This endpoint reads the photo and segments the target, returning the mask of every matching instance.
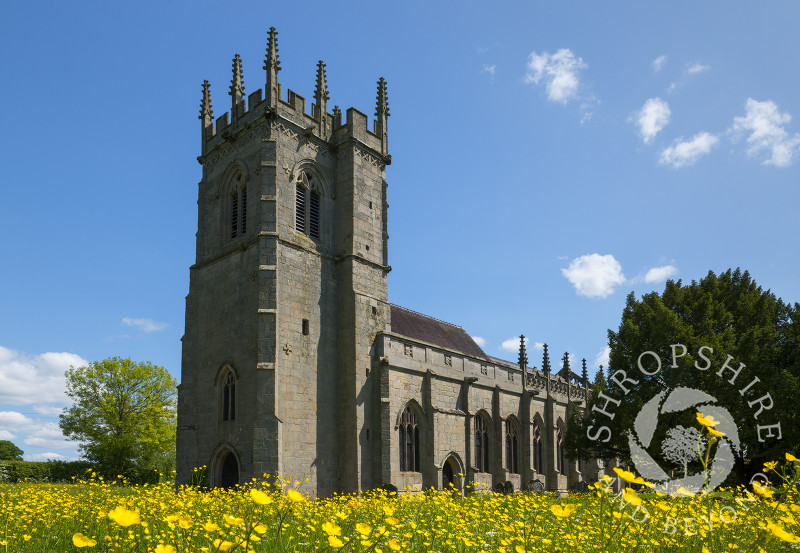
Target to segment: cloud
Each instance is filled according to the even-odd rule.
[[[688,75],[692,75],[702,73],[711,69],[711,67],[707,65],[703,65],[699,63],[695,63],[689,67],[686,71]]]
[[[604,298],[613,293],[616,286],[625,283],[625,278],[622,272],[622,268],[618,261],[611,255],[600,255],[596,253],[575,258],[570,264],[568,268],[562,269],[562,273],[574,286],[578,295],[594,298]]]
[[[520,348],[520,338],[517,336],[503,341],[500,347],[505,351],[514,352],[518,352]],[[529,342],[529,338],[525,337],[525,344],[527,348]]]
[[[21,405],[35,403],[62,403],[66,402],[64,372],[71,366],[77,367],[88,365],[86,360],[75,354],[64,352],[49,352],[38,355],[30,355],[0,346],[0,404]]]
[[[69,458],[57,453],[51,452],[47,452],[45,453],[40,453],[28,455],[25,456],[27,461],[37,461],[60,460],[68,460]]]
[[[653,139],[669,122],[671,112],[668,103],[658,98],[651,98],[646,101],[641,109],[637,112],[636,121],[639,127],[639,131],[645,143],[649,144]]]
[[[8,429],[6,431],[13,434],[15,438],[23,436],[22,444],[30,446],[74,452],[77,444],[66,439],[57,423],[50,421],[44,421],[31,418],[17,411],[0,411],[0,427]]]
[[[655,283],[664,281],[678,273],[678,268],[672,265],[665,265],[667,266],[656,267],[649,269],[644,278],[646,283]]]
[[[667,61],[667,57],[666,55],[662,55],[653,60],[652,65],[654,72],[659,72]]]
[[[577,98],[580,85],[580,71],[589,67],[580,57],[576,57],[570,49],[560,49],[554,55],[547,52],[540,54],[536,52],[531,53],[528,60],[527,69],[524,79],[525,83],[537,85],[541,82],[545,84],[548,96],[551,101],[558,102],[565,104],[570,100]]]
[[[493,77],[495,75],[496,65],[483,65],[482,69],[481,71],[489,74]]]
[[[483,337],[475,336],[470,337],[483,349],[486,345],[486,341]]]
[[[594,366],[598,367],[602,365],[604,367],[608,367],[609,363],[610,355],[610,348],[607,344],[596,356]]]
[[[138,327],[146,333],[163,330],[169,327],[168,323],[159,322],[152,319],[136,318],[126,317],[122,319],[122,324],[125,326],[133,326]]]
[[[544,343],[542,342],[534,342],[533,347],[533,349],[539,350],[543,350]]]
[[[33,410],[38,414],[46,416],[59,416],[64,411],[63,407],[51,406],[39,405],[34,405]]]
[[[7,430],[0,430],[0,440],[12,440],[17,437],[15,436],[17,435],[13,434]]]
[[[719,141],[718,137],[707,132],[702,132],[695,135],[690,141],[684,141],[682,137],[677,140],[674,145],[666,148],[660,153],[659,164],[666,165],[676,168],[693,165],[701,157],[708,154],[711,150]]]
[[[767,155],[762,164],[780,167],[788,167],[793,162],[793,158],[800,145],[800,133],[790,136],[783,126],[791,121],[791,116],[788,112],[781,113],[777,105],[771,101],[760,102],[748,97],[745,107],[745,117],[734,117],[734,124],[731,130],[735,136],[750,133],[746,140],[748,146],[747,153],[751,158],[763,153]]]

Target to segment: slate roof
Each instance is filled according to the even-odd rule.
[[[391,303],[391,332],[459,352],[475,358],[488,359],[487,355],[462,327],[433,318]]]

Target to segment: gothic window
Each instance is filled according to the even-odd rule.
[[[544,473],[543,466],[543,446],[541,426],[537,420],[534,424],[533,435],[533,467],[536,472],[540,474]]]
[[[506,467],[509,473],[514,474],[519,474],[518,463],[518,442],[519,444],[517,426],[513,418],[509,417],[506,421]]]
[[[564,437],[562,428],[559,428],[557,432],[556,443],[557,471],[557,472],[561,474],[566,474],[566,466],[564,454],[564,446],[563,439]]]
[[[229,214],[228,218],[229,224],[229,237],[232,239],[245,234],[247,230],[247,199],[246,188],[243,183],[242,175],[239,174],[232,179],[229,196]]]
[[[296,231],[318,241],[320,236],[321,198],[320,190],[313,175],[304,171],[300,171],[295,182],[296,193],[295,210],[295,227]]]
[[[225,378],[223,388],[222,406],[223,415],[222,417],[223,421],[234,420],[235,418],[236,404],[236,396],[235,392],[236,382],[234,376],[230,371]]]
[[[401,416],[399,428],[400,470],[406,472],[421,472],[420,455],[420,428],[415,414],[412,410],[410,406],[407,406]]]
[[[475,466],[478,472],[489,472],[489,436],[487,420],[485,416],[477,415],[475,418]]]

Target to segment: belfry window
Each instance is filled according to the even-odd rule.
[[[510,416],[506,421],[506,467],[509,473],[514,474],[519,474],[518,463],[518,435],[517,426],[513,419]]]
[[[478,414],[475,418],[475,466],[478,472],[489,472],[489,440],[488,425],[485,417]]]
[[[295,209],[295,227],[296,231],[305,235],[314,240],[320,240],[321,197],[319,189],[313,175],[304,171],[300,171],[297,177],[295,185],[296,190]]]
[[[406,472],[420,472],[420,430],[416,416],[408,405],[401,415],[399,430],[400,470]]]
[[[246,233],[247,227],[247,199],[246,188],[242,183],[242,175],[237,175],[232,182],[231,190],[229,198],[229,204],[230,208],[229,215],[229,221],[230,239],[233,239]]]
[[[229,373],[224,380],[222,401],[223,421],[234,420],[235,418],[236,404],[236,396],[235,392],[236,382],[233,374]]]

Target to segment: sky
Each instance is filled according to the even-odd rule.
[[[230,109],[231,58],[242,55],[246,95],[265,86],[263,63],[268,27],[277,27],[284,100],[289,88],[312,102],[317,59],[327,63],[330,104],[374,114],[377,78],[388,80],[389,118],[389,301],[461,326],[491,355],[516,361],[520,333],[528,337],[530,365],[541,366],[541,344],[547,343],[554,361],[568,351],[575,367],[585,357],[591,375],[605,360],[608,329],[618,328],[627,295],[663,291],[666,278],[689,282],[736,267],[748,270],[757,283],[789,302],[800,301],[800,258],[798,251],[800,188],[799,4],[793,1],[519,2],[259,2],[12,2],[4,6],[0,26],[0,106],[5,133],[0,153],[0,438],[14,441],[30,460],[78,458],[78,444],[64,440],[57,416],[69,404],[64,392],[64,369],[117,355],[164,366],[180,381],[181,341],[197,223],[201,83],[209,79],[215,118]]]

